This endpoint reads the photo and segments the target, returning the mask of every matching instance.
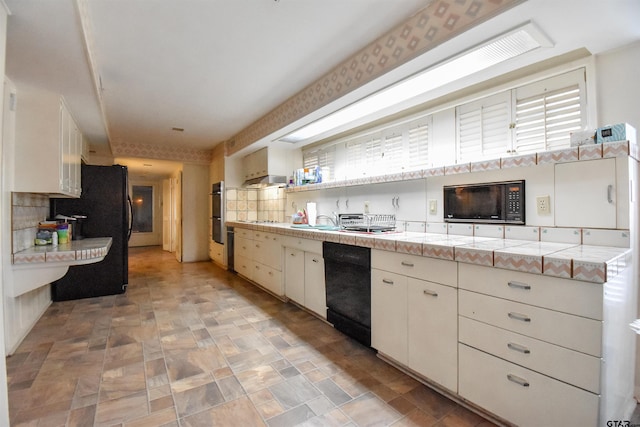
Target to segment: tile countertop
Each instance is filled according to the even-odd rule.
[[[631,250],[627,248],[600,246],[577,245],[569,243],[559,243],[430,233],[408,232],[397,232],[381,234],[366,234],[338,231],[293,228],[287,223],[263,223],[227,222],[228,226],[271,232],[294,237],[328,241],[416,255],[532,273],[599,283],[603,283],[609,280],[631,264]]]
[[[51,263],[58,263],[70,265],[83,264],[99,261],[105,257],[111,247],[112,241],[112,237],[103,237],[99,238],[87,238],[80,240],[76,240],[56,246],[49,245],[43,246],[35,246],[13,254],[12,262],[15,266],[33,266],[34,264]]]

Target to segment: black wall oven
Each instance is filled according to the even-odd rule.
[[[444,222],[474,222],[525,225],[525,180],[512,181],[474,184],[450,186],[444,186],[443,191],[444,215]]]
[[[212,199],[212,215],[211,219],[212,223],[212,234],[211,236],[213,241],[222,244],[224,243],[224,191],[224,182],[220,182],[212,184],[212,190],[211,195]]]

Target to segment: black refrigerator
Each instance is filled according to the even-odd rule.
[[[104,260],[91,264],[71,266],[65,276],[51,284],[53,301],[63,301],[125,293],[128,282],[128,242],[131,232],[132,207],[128,192],[127,167],[119,165],[107,166],[82,165],[81,174],[82,193],[80,199],[54,198],[50,199],[50,217],[55,218],[58,214],[66,216],[87,216],[76,228],[75,234],[81,231],[84,238],[101,237],[113,237],[112,245]]]

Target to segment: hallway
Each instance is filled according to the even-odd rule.
[[[123,295],[53,303],[7,363],[11,426],[231,426],[436,426],[488,426],[492,424],[436,393],[377,358],[373,351],[360,345],[294,305],[281,302],[238,277],[207,262],[179,264],[172,254],[153,248],[130,248],[128,291]]]

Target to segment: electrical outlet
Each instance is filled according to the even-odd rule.
[[[432,214],[437,214],[437,200],[433,199],[430,199],[429,202],[429,213]]]
[[[536,198],[537,212],[537,213],[541,215],[550,214],[550,196],[546,195],[547,196],[539,196]]]
[[[365,201],[364,204],[364,213],[370,213],[370,203],[369,201]]]

